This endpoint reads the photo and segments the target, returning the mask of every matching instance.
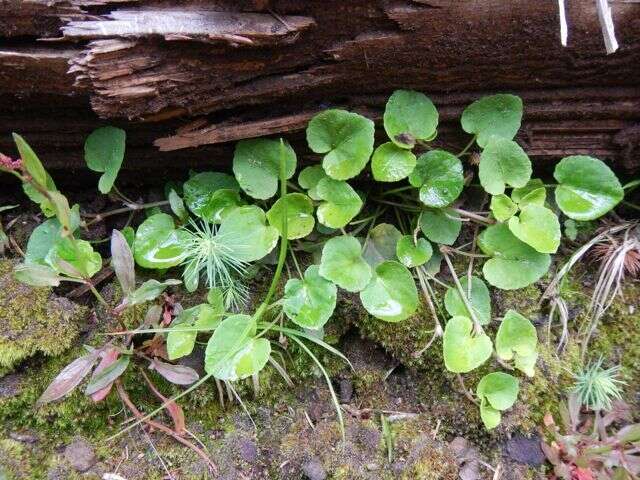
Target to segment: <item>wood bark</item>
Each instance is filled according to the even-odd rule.
[[[228,164],[232,150],[228,142],[262,135],[289,134],[304,147],[303,130],[312,114],[330,105],[354,109],[378,121],[389,93],[398,88],[417,88],[433,98],[441,114],[440,142],[454,147],[466,143],[457,121],[464,106],[485,93],[514,92],[525,100],[525,120],[519,140],[537,161],[554,160],[568,154],[592,154],[632,171],[640,165],[640,3],[611,3],[620,50],[612,55],[606,55],[594,0],[567,0],[568,47],[561,47],[557,2],[521,0],[350,0],[243,0],[137,0],[0,0],[0,130],[22,132],[36,149],[46,149],[45,162],[57,169],[81,164],[83,137],[98,125],[111,122],[127,129],[129,142],[126,168],[187,168],[213,162]],[[0,136],[0,151],[12,151],[8,134]]]

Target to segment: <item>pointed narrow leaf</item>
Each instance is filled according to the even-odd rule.
[[[190,385],[196,382],[199,378],[198,373],[193,369],[189,367],[181,365],[175,365],[163,362],[157,359],[152,359],[150,367],[158,372],[159,374],[170,382],[177,385]]]
[[[62,398],[72,392],[82,381],[91,370],[98,358],[98,350],[78,358],[65,367],[55,378],[36,402],[36,406],[40,406]]]
[[[111,365],[116,362],[120,354],[118,350],[112,347],[107,349],[103,354],[101,360],[95,369],[92,376],[92,380],[104,370]],[[103,388],[90,395],[92,400],[97,403],[105,399],[111,391],[114,382],[110,382]]]
[[[130,355],[122,355],[114,362],[99,372],[94,373],[85,390],[85,395],[90,396],[107,387],[124,373],[130,362]]]
[[[124,295],[126,296],[133,292],[135,288],[135,264],[132,252],[126,239],[120,231],[113,229],[111,237],[111,263],[117,278],[122,288]]]

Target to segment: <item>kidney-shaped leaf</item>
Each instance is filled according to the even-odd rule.
[[[275,226],[282,235],[282,222],[284,215],[284,208],[286,202],[287,232],[288,239],[296,239],[305,237],[312,231],[315,224],[315,220],[313,216],[313,204],[310,198],[303,194],[299,193],[289,193],[284,197],[277,200],[266,215],[271,226]]]
[[[508,374],[500,372],[494,372],[484,376],[477,385],[476,392],[481,402],[480,409],[481,413],[481,417],[487,429],[495,428],[499,423],[501,419],[500,412],[512,407],[516,400],[519,390],[519,383],[516,378]]]
[[[402,235],[396,227],[390,224],[383,223],[375,226],[370,231],[363,248],[363,257],[369,264],[373,268],[384,261],[395,259],[396,253],[396,246]]]
[[[463,112],[461,119],[462,128],[468,133],[477,135],[477,142],[479,146],[484,148],[492,136],[511,140],[520,128],[523,111],[523,104],[520,97],[508,94],[499,94],[491,96],[484,97],[469,105]]]
[[[349,236],[332,237],[323,247],[319,272],[322,277],[331,281],[347,291],[354,292],[360,291],[366,287],[371,279],[372,273],[371,269],[367,262],[363,259],[361,246],[356,238]]]
[[[455,373],[465,373],[475,369],[487,361],[491,355],[493,348],[490,338],[484,333],[479,334],[475,336],[472,335],[473,325],[472,321],[466,316],[455,316],[448,321],[445,327],[443,337],[443,353],[445,365],[448,370]]]
[[[546,191],[544,183],[541,179],[535,178],[530,180],[524,187],[514,188],[511,194],[511,199],[521,206],[525,206],[527,204],[534,203],[543,206],[546,199]]]
[[[537,358],[537,332],[533,324],[525,317],[513,310],[508,310],[503,319],[496,335],[496,351],[499,357],[507,361],[512,360],[515,356],[516,366],[529,376],[534,376],[534,371],[533,367]],[[522,366],[527,368],[519,368]]]
[[[416,312],[418,304],[418,294],[414,280],[408,269],[397,261],[385,261],[376,267],[372,280],[360,293],[360,299],[367,312],[379,319],[390,322],[398,322],[407,318]]]
[[[280,168],[280,156],[284,155],[285,165],[285,174],[287,179],[292,177],[296,168],[296,154],[290,145],[286,141],[281,145],[281,141],[265,138],[260,138],[239,141],[236,146],[233,161],[233,172],[242,189],[250,196],[257,199],[268,199],[277,193]]]
[[[307,193],[312,200],[321,200],[317,193],[317,184],[323,179],[328,177],[321,165],[314,165],[303,168],[298,177],[298,182],[301,187],[307,191]]]
[[[102,267],[102,259],[99,253],[95,251],[90,243],[84,240],[72,240],[69,238],[60,238],[54,245],[47,255],[45,261],[57,272],[71,277],[87,279],[96,274]]]
[[[283,309],[288,318],[297,324],[305,328],[316,330],[324,326],[331,316],[336,306],[337,288],[333,283],[320,276],[318,265],[310,265],[304,273],[304,279],[291,279],[287,281],[285,288]]]
[[[149,217],[139,226],[135,236],[134,245],[134,257],[138,265],[145,268],[158,269],[170,268],[179,264],[185,259],[185,251],[182,245],[185,236],[183,232],[175,229],[174,220],[170,215],[163,213],[158,213]]]
[[[318,221],[325,226],[332,228],[341,228],[348,224],[360,211],[363,204],[362,200],[358,194],[347,182],[335,180],[331,178],[323,178],[318,184],[316,188],[317,196],[324,201],[320,205],[317,210]]]
[[[549,254],[539,252],[513,235],[506,224],[497,224],[489,227],[480,234],[478,243],[483,252],[491,257],[485,263],[483,267],[484,278],[492,285],[503,290],[511,290],[526,287],[541,278],[548,270],[551,260]]]
[[[205,354],[205,371],[220,380],[233,381],[249,377],[260,372],[267,362],[271,352],[270,342],[264,338],[254,338],[256,333],[256,326],[253,318],[247,315],[239,314],[228,317],[218,326],[208,342]]]
[[[565,215],[575,220],[584,221],[596,219],[609,211],[619,203],[624,198],[624,191],[616,176],[606,164],[595,158],[587,156],[570,156],[562,159],[556,166],[554,173],[554,177],[559,184],[555,191],[556,202]]]
[[[494,137],[488,141],[481,155],[479,169],[479,179],[482,186],[489,194],[496,195],[504,193],[506,185],[513,187],[524,187],[528,182],[532,173],[532,167],[528,156],[518,144],[511,140],[497,137]]]
[[[414,238],[410,235],[405,235],[397,242],[396,249],[396,255],[400,262],[407,267],[410,268],[416,267],[424,264],[429,261],[433,254],[433,249],[430,243],[423,238],[418,238],[416,243],[414,243]]]
[[[374,122],[358,114],[338,109],[329,109],[314,116],[309,123],[306,132],[307,141],[312,151],[325,154],[322,164],[326,174],[337,180],[346,180],[359,174],[365,167],[373,151],[374,139]]]
[[[456,213],[448,209],[425,209],[420,216],[420,227],[424,235],[432,242],[447,245],[452,245],[456,240],[462,227],[462,223]]]
[[[412,186],[419,188],[419,198],[428,207],[439,208],[447,206],[457,199],[462,191],[464,181],[462,164],[459,159],[450,153],[443,150],[432,150],[420,156],[417,161],[416,167],[409,176],[409,181]]]
[[[508,222],[509,229],[517,238],[531,246],[539,252],[546,253],[555,253],[559,247],[561,235],[560,224],[558,218],[555,213],[546,207],[532,203],[523,207],[519,215],[511,217]]]
[[[423,93],[407,90],[396,90],[388,100],[383,117],[384,127],[390,139],[401,148],[410,149],[414,147],[416,140],[430,140],[435,136],[438,123],[438,113],[432,101]]]
[[[123,161],[124,157],[126,134],[124,130],[110,126],[95,129],[86,140],[84,147],[85,156],[85,160],[89,169],[98,172],[103,172],[98,185],[99,191],[106,195],[112,188]]]
[[[490,206],[491,211],[493,215],[498,221],[503,222],[507,220],[513,216],[518,210],[518,205],[510,198],[504,194],[497,195],[493,195],[491,199]]]
[[[372,156],[371,167],[373,175],[375,180],[381,182],[395,182],[406,178],[413,170],[416,165],[416,156],[410,151],[399,147],[390,141],[377,147]]]
[[[463,291],[476,317],[480,324],[485,325],[491,321],[491,300],[489,291],[484,282],[478,277],[472,276],[470,287],[467,275],[460,279],[460,283]],[[448,313],[452,316],[461,316],[470,317],[470,313],[467,309],[466,305],[456,287],[450,287],[445,294],[445,307]]]
[[[194,175],[183,184],[184,199],[187,206],[193,213],[199,217],[212,221],[213,211],[216,209],[212,207],[213,198],[220,190],[235,192],[239,192],[239,186],[236,180],[230,175],[218,172],[202,172]]]
[[[258,260],[267,255],[276,245],[280,234],[275,227],[266,225],[266,215],[259,207],[253,205],[235,208],[225,217],[217,232],[216,239],[221,245],[225,246],[229,255],[242,262],[250,262]]]
[[[171,361],[190,354],[193,350],[198,332],[197,329],[200,329],[209,331],[214,329],[220,324],[222,311],[209,304],[201,304],[182,311],[172,322],[170,331],[167,335],[167,340],[166,342],[168,357]]]

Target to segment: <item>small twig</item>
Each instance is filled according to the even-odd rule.
[[[214,474],[218,475],[218,470],[216,465],[202,449],[195,445],[190,441],[178,435],[169,427],[160,422],[153,420],[149,418],[145,418],[133,403],[124,389],[121,380],[117,379],[115,383],[118,394],[127,407],[138,420],[157,430],[159,430],[166,434],[193,451],[206,462],[209,468]]]
[[[456,376],[459,383],[462,389],[462,391],[466,398],[476,405],[478,405],[478,401],[474,398],[470,391],[467,389],[463,378],[460,373],[457,373]]]

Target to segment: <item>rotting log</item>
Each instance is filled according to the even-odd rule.
[[[557,2],[520,0],[356,0],[352,1],[254,0],[137,0],[0,0],[0,130],[22,132],[37,150],[48,149],[44,159],[53,169],[80,166],[83,139],[94,127],[107,122],[125,127],[129,135],[126,168],[184,168],[229,161],[232,141],[261,135],[290,134],[294,142],[304,143],[303,130],[312,114],[330,105],[353,109],[379,120],[387,95],[396,88],[417,88],[433,98],[441,113],[440,140],[452,149],[466,143],[456,121],[465,105],[484,94],[505,90],[521,95],[525,102],[525,120],[519,139],[537,161],[553,160],[566,154],[591,153],[630,171],[640,167],[640,3],[611,3],[620,50],[607,57],[593,0],[568,0],[569,46],[560,46]],[[12,151],[9,135],[1,135],[0,151]]]

